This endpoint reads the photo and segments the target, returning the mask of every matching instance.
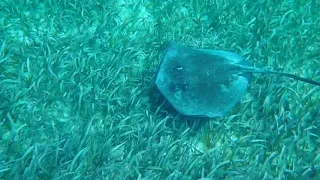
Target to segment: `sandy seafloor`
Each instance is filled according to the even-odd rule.
[[[183,117],[173,109],[157,90],[154,83],[163,44],[171,40],[196,48],[222,49],[243,55],[254,66],[277,70],[320,81],[320,2],[316,0],[256,0],[179,0],[122,0],[96,1],[50,0],[46,1],[26,0],[1,0],[0,5],[0,179],[175,179],[179,180],[208,179],[320,179],[320,136],[320,92],[318,87],[289,79],[267,75],[254,75],[247,93],[231,112],[220,118]]]

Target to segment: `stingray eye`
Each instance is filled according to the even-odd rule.
[[[175,68],[180,71],[181,70],[184,68],[182,66],[179,66]]]

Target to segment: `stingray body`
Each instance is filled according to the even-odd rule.
[[[285,73],[257,68],[250,66],[248,62],[244,61],[243,57],[234,53],[226,51],[203,49],[195,49],[191,48],[171,42],[163,53],[161,62],[156,79],[156,86],[173,107],[180,113],[187,116],[221,117],[231,110],[246,92],[253,73],[259,73],[274,74],[284,76],[320,86],[320,83],[312,80],[296,76],[292,74]]]

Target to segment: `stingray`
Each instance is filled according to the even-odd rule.
[[[253,73],[273,74],[298,80],[307,83],[320,86],[320,82],[315,81],[292,74],[260,68],[253,67],[241,56],[235,53],[221,50],[199,49],[190,48],[171,41],[162,54],[162,59],[157,74],[155,83],[157,87],[162,94],[173,107],[177,111],[183,115],[187,116],[216,117],[220,117],[224,116],[240,101],[241,97],[245,95]]]

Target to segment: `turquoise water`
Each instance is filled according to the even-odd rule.
[[[224,117],[209,119],[181,116],[164,100],[156,89],[154,83],[163,45],[171,40],[197,48],[222,49],[240,54],[257,67],[264,67],[294,74],[319,81],[320,56],[320,18],[318,1],[254,1],[250,0],[162,1],[153,0],[147,1],[130,0],[116,1],[47,1],[5,0],[0,3],[0,179],[191,179],[319,179],[320,158],[319,149],[320,94],[318,87],[291,80],[271,76],[255,75],[248,88],[248,92],[234,109]]]

